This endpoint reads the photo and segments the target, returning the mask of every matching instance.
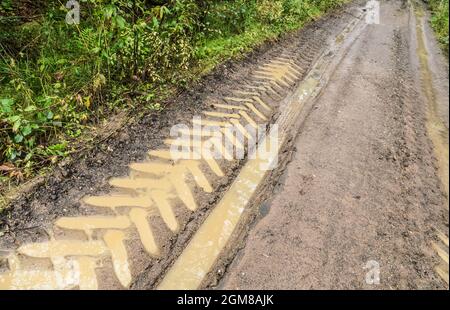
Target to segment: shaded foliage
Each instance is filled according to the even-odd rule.
[[[449,40],[449,0],[429,0],[430,5],[432,12],[432,20],[431,22],[433,27],[436,32],[439,41],[442,45],[448,56]]]

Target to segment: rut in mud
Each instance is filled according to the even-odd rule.
[[[320,53],[360,11],[358,7],[351,5],[310,25],[303,30],[262,48],[241,62],[226,64],[191,90],[174,99],[162,115],[148,115],[124,128],[84,157],[66,165],[11,203],[11,208],[1,217],[2,233],[0,248],[4,250],[0,276],[2,287],[11,288],[125,288],[152,288],[180,253],[197,228],[230,185],[245,160],[237,160],[223,153],[225,160],[186,160],[172,161],[168,154],[170,147],[177,143],[170,139],[170,132],[174,125],[184,124],[187,137],[196,136],[194,116],[202,116],[207,125],[217,125],[221,132],[229,124],[234,124],[245,135],[245,126],[255,127],[271,123],[279,116],[279,104],[303,78]],[[201,138],[219,145],[224,142],[202,136]],[[192,153],[197,152],[192,145]],[[236,149],[242,146],[235,144]]]

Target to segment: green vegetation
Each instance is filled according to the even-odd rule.
[[[0,181],[12,178],[31,177],[37,170],[69,154],[73,148],[73,143],[91,126],[119,111],[135,109],[149,109],[157,111],[163,108],[159,103],[162,97],[167,96],[176,88],[183,87],[224,60],[246,52],[256,45],[280,34],[297,28],[343,2],[344,0],[225,0],[220,1],[198,0],[80,0],[80,23],[71,25],[66,22],[66,0],[0,0]]]
[[[434,29],[437,35],[439,41],[448,55],[449,43],[449,0],[430,0],[430,6],[432,13],[432,18],[431,22]]]

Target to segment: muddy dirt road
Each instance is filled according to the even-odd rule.
[[[195,289],[199,288],[240,289],[392,289],[448,289],[448,63],[440,53],[427,23],[427,16],[421,5],[399,0],[381,2],[380,24],[368,24],[366,1],[354,1],[296,32],[261,47],[243,60],[224,64],[194,87],[171,99],[161,115],[147,114],[131,121],[93,149],[64,164],[13,199],[8,210],[0,216],[0,289]],[[222,156],[212,158],[204,145],[212,146]],[[260,137],[250,133],[261,127],[268,135]],[[173,134],[174,125],[183,136],[176,140]],[[185,147],[184,152],[172,152],[174,146]],[[237,134],[258,145],[235,139]],[[212,125],[214,130],[203,130]]]
[[[414,18],[399,0],[382,3],[380,25],[371,25],[362,32],[338,67],[304,124],[294,144],[295,152],[274,193],[264,206],[266,215],[262,216],[249,235],[244,248],[228,271],[228,276],[223,282],[223,288],[256,289],[335,289],[378,288],[382,289],[445,288],[445,283],[432,271],[440,259],[433,252],[430,242],[437,239],[437,229],[448,235],[448,217],[445,198],[440,189],[448,185],[443,177],[441,183],[435,165],[443,164],[432,157],[445,156],[448,164],[448,143],[446,155],[433,153],[433,143],[427,136],[427,123],[437,118],[442,130],[436,149],[440,152],[440,144],[448,138],[448,89],[433,85],[433,96],[427,97],[430,80],[423,80],[424,71],[429,69],[418,63],[417,53],[424,53],[414,40],[419,36],[424,36],[425,32],[417,33]],[[366,275],[377,262],[380,268],[380,285],[365,283]],[[435,104],[440,114],[427,118],[428,109]],[[437,53],[435,47],[430,46],[432,53]],[[420,23],[417,29],[424,29]]]

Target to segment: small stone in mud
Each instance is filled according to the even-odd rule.
[[[220,181],[220,185],[223,186],[227,185],[229,182],[229,178],[225,176],[226,177],[223,177]]]
[[[208,202],[211,206],[212,205],[217,202],[215,201],[217,200],[216,197],[211,197]]]

